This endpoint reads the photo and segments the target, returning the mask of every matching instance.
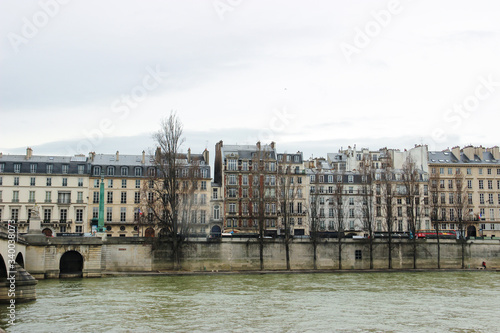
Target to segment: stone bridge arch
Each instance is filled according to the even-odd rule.
[[[59,260],[59,278],[78,277],[82,277],[83,275],[84,259],[83,255],[79,252],[74,250],[65,251],[61,256]]]

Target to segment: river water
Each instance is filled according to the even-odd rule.
[[[8,326],[5,305],[0,310],[0,326],[11,332],[249,332],[500,332],[500,273],[480,271],[459,272],[334,273],[302,274],[251,274],[117,277],[110,278],[43,280],[37,286],[38,299],[34,302],[18,305],[16,309],[16,326]]]

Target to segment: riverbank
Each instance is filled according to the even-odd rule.
[[[127,272],[103,272],[101,277],[143,276],[175,276],[194,275],[237,275],[282,274],[333,274],[372,273],[400,273],[404,272],[409,273],[450,272],[500,272],[499,268],[485,269],[476,268],[476,269],[469,268],[467,269],[388,269],[358,270],[354,269],[346,270],[277,270],[247,271],[238,270],[236,271],[149,271],[139,272],[135,271]]]

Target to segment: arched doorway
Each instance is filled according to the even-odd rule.
[[[52,237],[53,233],[51,229],[49,228],[44,228],[42,231],[43,234],[45,234],[45,236],[50,237]]]
[[[158,234],[160,238],[166,238],[168,236],[168,232],[166,228],[162,228],[159,232],[159,234]]]
[[[16,263],[20,265],[20,266],[24,268],[24,260],[23,256],[21,252],[19,252],[15,259]]]
[[[7,278],[7,270],[5,262],[2,255],[0,253],[0,280],[8,279]]]
[[[474,226],[468,226],[467,229],[467,237],[476,237],[476,227]]]
[[[145,232],[145,237],[153,237],[155,236],[155,232],[153,228],[150,227],[146,229]]]
[[[60,277],[81,277],[83,268],[83,256],[79,252],[75,251],[68,251],[63,254],[61,258],[59,267],[60,271]]]
[[[221,237],[221,230],[220,226],[216,225],[215,225],[211,228],[211,232],[210,233],[212,238],[217,237]]]

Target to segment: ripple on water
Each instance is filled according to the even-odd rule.
[[[500,317],[498,302],[500,298],[500,283],[496,272],[422,272],[417,273],[294,274],[183,276],[158,276],[42,281],[37,285],[38,301],[17,306],[17,325],[7,329],[13,332],[49,332],[60,331],[83,332],[140,332],[163,331],[188,332],[196,331],[239,332],[259,331],[302,332],[436,332],[491,332],[499,329],[495,319]],[[0,308],[0,325],[6,327],[6,312]]]

